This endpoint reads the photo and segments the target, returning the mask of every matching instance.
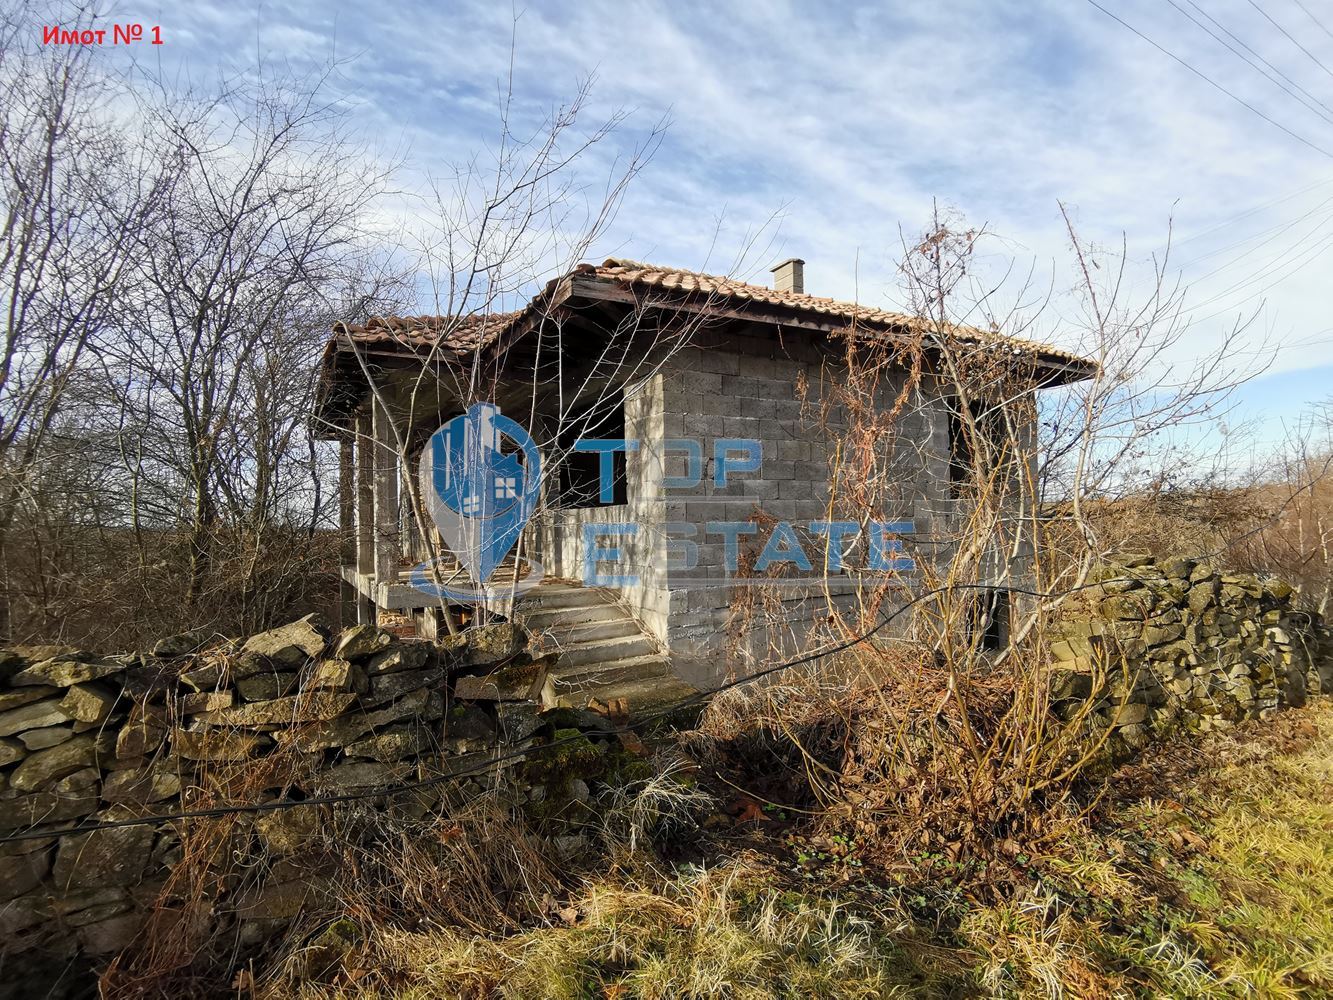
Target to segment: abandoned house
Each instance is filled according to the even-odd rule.
[[[421,513],[411,475],[422,447],[442,424],[478,401],[491,402],[527,429],[542,451],[542,501],[496,580],[520,580],[529,565],[541,565],[543,581],[507,604],[501,598],[487,605],[550,637],[560,650],[556,689],[572,703],[618,695],[645,704],[762,664],[765,651],[798,647],[829,601],[852,596],[859,583],[850,569],[790,585],[779,596],[788,626],[784,648],[768,625],[737,647],[726,639],[736,597],[735,554],[752,537],[718,526],[766,519],[805,525],[830,518],[830,449],[846,418],[840,407],[820,407],[822,388],[839,379],[848,327],[873,336],[914,338],[930,348],[932,334],[910,316],[805,293],[803,262],[794,258],[775,267],[773,287],[613,258],[552,281],[521,310],[455,317],[375,318],[361,325],[337,324],[322,358],[315,421],[322,436],[341,442],[340,488],[345,590],[364,622],[383,612],[412,617],[421,635],[442,629],[442,607],[411,584],[411,568],[440,553],[440,540]],[[916,445],[899,458],[903,488],[892,516],[906,534],[928,536],[960,501],[959,419],[940,365],[896,430]],[[1092,363],[1054,348],[967,328],[948,335],[969,348],[1024,358],[1032,391],[1088,378]],[[601,455],[575,449],[579,438],[625,439],[638,445],[613,453],[613,488],[598,489]],[[714,441],[758,441],[758,460],[719,478]],[[988,641],[1003,641],[1003,594],[996,594],[987,621]],[[880,385],[888,406],[903,386],[906,371]],[[600,526],[635,525],[604,536]]]

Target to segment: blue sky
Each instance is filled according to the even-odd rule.
[[[170,6],[119,4],[113,17],[163,25],[163,66],[201,78],[263,58],[301,66],[340,56],[339,90],[355,105],[354,119],[379,149],[405,153],[407,189],[487,148],[496,134],[498,88],[514,55],[516,117],[533,124],[591,74],[597,79],[589,118],[628,109],[631,121],[585,165],[590,185],[663,116],[672,123],[660,149],[631,191],[595,257],[615,254],[695,268],[732,269],[742,255],[741,276],[768,281],[764,266],[787,255],[806,258],[807,291],[883,305],[901,304],[892,267],[903,232],[919,232],[935,198],[1004,238],[991,251],[1031,266],[1058,297],[1073,284],[1057,200],[1067,203],[1085,239],[1111,247],[1126,239],[1139,286],[1172,225],[1191,324],[1177,351],[1185,358],[1213,346],[1239,315],[1254,315],[1247,342],[1270,373],[1244,390],[1240,414],[1268,419],[1267,436],[1328,393],[1333,364],[1333,279],[1333,6],[1304,0],[1322,26],[1291,0],[1266,0],[1260,5],[1314,56],[1305,54],[1247,0],[1101,0],[1103,6],[1310,144],[1295,139],[1209,84],[1084,0],[938,0],[928,4],[642,3],[350,3],[291,0],[254,5],[183,0]],[[1225,27],[1309,95],[1304,106],[1188,20],[1182,10],[1219,32]],[[1057,341],[1061,316],[1056,308],[1042,320]]]

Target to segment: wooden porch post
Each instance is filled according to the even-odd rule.
[[[373,403],[374,470],[374,571],[377,585],[396,583],[399,567],[400,549],[398,449],[390,414],[377,398]]]
[[[374,447],[372,436],[372,421],[369,414],[361,413],[355,419],[356,492],[355,568],[362,579],[372,578],[374,570]],[[361,624],[374,624],[374,603],[358,590],[357,621]]]
[[[359,591],[343,577],[343,569],[355,569],[356,559],[355,511],[354,505],[355,473],[354,438],[350,433],[340,438],[339,463],[339,577],[340,582],[338,616],[340,626],[348,624],[350,609],[354,604]]]

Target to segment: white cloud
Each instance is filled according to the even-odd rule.
[[[1008,239],[1002,247],[1050,268],[1067,244],[1056,201],[1068,202],[1085,238],[1115,247],[1124,233],[1137,260],[1160,250],[1172,215],[1200,320],[1184,347],[1198,351],[1215,342],[1239,309],[1267,303],[1255,330],[1299,346],[1277,353],[1277,369],[1333,364],[1333,334],[1324,308],[1333,249],[1333,205],[1284,230],[1333,194],[1326,185],[1268,204],[1331,178],[1333,163],[1238,104],[1083,0],[943,0],[929,4],[842,7],[790,4],[619,3],[534,4],[519,10],[515,50],[516,120],[531,123],[591,72],[598,76],[594,113],[638,109],[624,141],[668,111],[674,124],[655,161],[634,188],[606,245],[610,251],[687,266],[728,266],[742,235],[781,211],[782,223],[772,256],[804,255],[811,291],[881,304],[892,300],[899,225],[917,231],[936,197]],[[371,137],[393,149],[406,140],[417,178],[493,142],[497,86],[509,71],[513,9],[492,3],[400,4],[391,8],[291,0],[223,18],[217,5],[182,3],[162,23],[188,42],[177,55],[200,68],[223,53],[260,43],[295,59],[319,57],[321,39],[352,60],[342,73]],[[1317,145],[1333,150],[1333,128],[1265,80],[1161,0],[1101,0],[1104,6],[1236,94]],[[1333,93],[1331,79],[1243,0],[1207,3],[1208,13],[1317,97]],[[1332,67],[1333,45],[1294,4],[1273,2],[1264,7]],[[605,145],[589,159],[589,179],[608,169],[618,148]],[[725,211],[722,239],[709,257],[716,219]],[[1073,279],[1058,270],[1057,290]]]

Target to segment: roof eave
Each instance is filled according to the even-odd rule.
[[[695,289],[634,289],[617,279],[586,271],[570,275],[571,297],[607,301],[618,301],[646,308],[670,309],[713,315],[720,319],[738,319],[769,323],[826,334],[842,333],[861,323],[877,330],[907,337],[912,335],[900,326],[832,314],[813,314],[796,306],[742,299],[739,306],[731,296]],[[1043,353],[1039,345],[997,345],[997,349],[1015,348],[1023,351],[1054,377],[1040,382],[1039,388],[1052,387],[1086,380],[1095,376],[1100,366],[1088,359]],[[727,301],[730,305],[718,305],[719,301]],[[978,346],[988,346],[976,340]]]

